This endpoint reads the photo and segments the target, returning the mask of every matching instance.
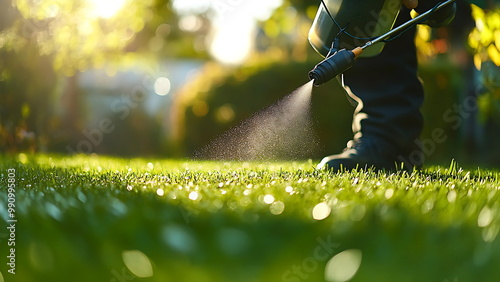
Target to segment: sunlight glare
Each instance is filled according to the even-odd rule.
[[[218,28],[212,40],[210,51],[215,58],[220,61],[227,64],[241,64],[249,54],[252,48],[252,38],[248,35],[254,33],[254,27],[249,24],[235,24],[231,25],[224,25]]]
[[[94,17],[106,18],[110,18],[117,14],[119,10],[123,8],[124,7],[127,0],[108,0],[104,1],[100,0],[90,0],[89,3],[90,7],[89,7],[91,10],[90,15]]]
[[[212,1],[212,7],[215,13],[215,18],[212,19],[215,29],[210,46],[210,53],[219,61],[226,64],[235,65],[243,63],[251,53],[256,32],[257,25],[257,21],[263,21],[270,17],[273,11],[282,4],[282,0],[259,0],[257,1],[230,1],[221,8],[218,1]]]

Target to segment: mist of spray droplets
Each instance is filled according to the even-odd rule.
[[[273,105],[257,113],[237,126],[231,129],[217,138],[204,148],[196,153],[195,157],[200,158],[222,160],[256,160],[297,159],[309,158],[317,150],[319,142],[314,132],[311,114],[311,96],[313,81],[305,84]]]

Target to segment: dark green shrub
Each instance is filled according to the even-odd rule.
[[[287,63],[276,63],[258,66],[250,66],[242,67],[231,72],[215,64],[207,64],[202,74],[178,93],[174,106],[174,141],[179,147],[178,152],[184,155],[191,155],[224,132],[250,117],[256,112],[270,106],[308,81],[308,72],[318,62],[289,62]],[[312,113],[315,131],[320,140],[319,144],[313,146],[319,147],[309,158],[316,158],[339,151],[343,148],[351,135],[351,121],[353,108],[346,99],[344,91],[335,80],[319,87],[314,87],[312,99]]]
[[[174,137],[173,142],[177,148],[178,156],[190,156],[196,151],[202,148],[219,135],[250,117],[256,112],[276,102],[308,81],[307,73],[318,62],[290,62],[247,66],[231,71],[211,62],[206,65],[201,75],[182,89],[174,102]],[[444,143],[436,143],[426,158],[431,162],[449,162],[451,158],[459,158],[464,155],[463,126],[465,122],[458,127],[456,118],[464,118],[454,111],[454,106],[463,103],[467,79],[463,72],[449,60],[436,60],[420,67],[420,75],[424,83],[426,99],[422,108],[425,121],[422,139],[432,139],[432,132],[437,129],[442,129],[447,138]],[[319,87],[314,87],[312,99],[312,111],[315,132],[319,138],[318,149],[309,157],[316,159],[328,154],[338,153],[344,148],[347,141],[352,137],[351,128],[352,113],[354,108],[348,101],[343,90],[337,81],[332,81]]]

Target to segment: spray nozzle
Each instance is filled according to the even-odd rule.
[[[314,85],[318,86],[336,77],[344,72],[350,68],[354,63],[357,57],[363,50],[359,47],[352,50],[348,50],[344,49],[333,52],[330,52],[328,56],[322,61],[315,66],[309,73],[309,78],[314,81]]]

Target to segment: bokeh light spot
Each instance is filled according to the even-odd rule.
[[[350,219],[353,221],[359,221],[364,217],[366,212],[366,208],[365,206],[361,204],[358,204],[353,207],[353,208],[350,215]]]
[[[22,153],[21,152],[18,156],[18,159],[20,163],[25,164],[28,162],[28,158],[26,154]]]
[[[447,198],[448,202],[452,203],[456,200],[457,196],[457,195],[456,191],[452,190],[447,194]]]
[[[225,104],[217,109],[216,114],[216,118],[219,123],[227,123],[233,120],[235,116],[235,113],[232,106],[229,104]]]
[[[194,201],[198,199],[199,197],[199,193],[195,191],[191,191],[193,192],[190,192],[189,197],[188,195],[189,199],[190,199]]]
[[[138,250],[128,250],[122,252],[122,258],[124,263],[131,273],[136,276],[140,278],[150,277],[153,276],[153,269],[150,261],[147,255],[142,252]]]
[[[188,229],[183,226],[175,225],[168,225],[163,228],[162,235],[165,243],[175,250],[184,253],[190,253],[198,248],[197,242],[192,233]]]
[[[323,202],[318,204],[313,208],[312,215],[315,220],[322,220],[326,218],[330,215],[331,211],[331,209],[328,205],[327,203]]]
[[[263,202],[266,204],[271,204],[273,203],[275,199],[273,195],[268,194],[263,197]]]
[[[499,233],[500,229],[500,225],[496,224],[493,224],[482,230],[482,237],[485,242],[490,243],[494,241],[497,237]]]
[[[385,195],[384,195],[386,199],[388,199],[392,198],[394,194],[394,190],[392,189],[388,189],[385,191]]]
[[[192,109],[194,115],[198,117],[203,117],[207,115],[209,110],[208,104],[204,101],[199,100],[195,102],[194,103]]]
[[[203,24],[202,20],[197,16],[193,15],[189,15],[187,16],[183,16],[179,21],[179,27],[182,31],[189,32],[195,32],[202,28]]]
[[[481,227],[485,227],[489,225],[492,222],[494,213],[493,212],[490,208],[486,207],[484,207],[479,214],[478,219],[478,226]]]
[[[170,91],[171,87],[171,84],[169,79],[165,77],[161,77],[157,78],[154,84],[154,90],[157,95],[163,96],[167,95]]]
[[[272,203],[269,208],[271,213],[275,215],[279,215],[279,214],[283,213],[283,212],[285,208],[285,204],[281,201],[277,201],[273,203]]]
[[[348,281],[352,279],[357,272],[361,264],[362,258],[362,254],[361,250],[355,249],[349,249],[338,254],[331,258],[328,262],[325,268],[325,280],[333,282],[333,281],[338,282]]]

